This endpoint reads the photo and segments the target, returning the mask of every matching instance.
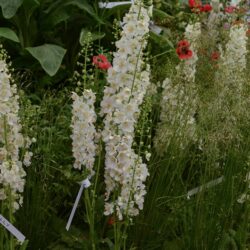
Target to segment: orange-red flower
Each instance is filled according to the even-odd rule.
[[[212,51],[211,58],[212,61],[217,61],[220,57],[220,53],[218,51],[214,51],[213,53]]]
[[[94,56],[93,59],[93,64],[97,66],[99,68],[105,70],[110,69],[108,68],[112,67],[111,63],[110,63],[105,55],[101,54],[97,56]]]
[[[189,0],[189,7],[192,8],[200,8],[202,4],[200,0]]]
[[[203,12],[210,12],[212,10],[212,6],[209,4],[204,4],[206,5],[202,5],[200,8],[200,11]]]
[[[182,40],[178,42],[177,47],[189,47],[190,45],[188,41],[186,40]]]
[[[202,5],[202,2],[199,0],[189,0],[189,7],[193,10],[191,11],[198,12],[208,12],[212,10],[212,6],[210,4],[206,4]]]
[[[182,40],[178,42],[176,52],[179,58],[182,60],[188,59],[192,57],[193,55],[193,53],[191,49],[190,51],[190,46],[189,42],[185,40]]]

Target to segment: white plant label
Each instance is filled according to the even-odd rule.
[[[86,179],[84,180],[80,183],[81,185],[77,196],[72,210],[66,226],[66,230],[68,231],[70,227],[76,211],[78,205],[84,188],[88,188],[91,184],[89,180],[90,179]]]
[[[109,9],[113,8],[117,6],[131,4],[135,1],[125,1],[123,2],[109,2],[107,3],[103,2],[99,2],[99,8],[104,8]]]
[[[209,182],[205,184],[195,188],[189,191],[188,190],[187,197],[189,200],[190,198],[190,197],[200,192],[205,189],[210,188],[219,184],[224,180],[224,177],[223,176],[219,178]]]
[[[117,6],[123,5],[132,4],[135,2],[132,0],[132,1],[116,2],[108,2],[110,3],[99,2],[99,8],[104,8],[109,9],[113,8]],[[155,22],[150,22],[150,26],[149,27],[152,32],[158,35],[162,32],[162,29],[158,26],[153,23]],[[122,21],[121,23],[121,27],[123,25]]]
[[[14,236],[22,243],[25,241],[25,236],[15,227],[4,217],[1,214],[0,217],[0,223]]]
[[[149,27],[152,32],[158,35],[160,35],[161,31],[162,33],[162,28],[161,28],[158,26],[153,23],[155,22],[150,22],[150,23]]]

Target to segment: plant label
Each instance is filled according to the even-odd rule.
[[[25,236],[15,227],[4,217],[1,214],[0,217],[0,223],[14,236],[22,243],[25,241]]]

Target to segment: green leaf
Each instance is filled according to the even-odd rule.
[[[20,250],[26,250],[29,242],[28,240],[25,240],[22,245],[21,244]]]
[[[86,38],[88,33],[91,33],[91,37],[92,39],[90,40],[94,41],[100,39],[102,39],[105,35],[105,33],[92,33],[86,29],[84,27],[81,31],[79,41],[82,46],[85,44]]]
[[[153,14],[154,18],[159,18],[160,20],[169,19],[173,19],[173,16],[172,16],[161,10],[154,8],[153,10]]]
[[[8,19],[13,17],[16,13],[19,7],[22,5],[23,1],[24,0],[0,0],[0,5],[2,9],[2,11],[4,18]]]
[[[94,10],[92,6],[85,1],[83,0],[72,0],[67,2],[63,5],[65,6],[70,5],[74,5],[81,9],[85,11],[90,15],[95,18],[98,22],[104,24],[104,22],[102,20]]]
[[[132,4],[122,4],[124,5],[119,5],[112,8],[105,12],[104,14],[106,18],[116,14],[118,13],[122,14],[126,12],[127,12],[131,5]]]
[[[150,37],[158,44],[163,47],[165,47],[167,45],[173,49],[174,49],[174,47],[173,43],[169,40],[167,36],[161,35],[156,34],[152,32],[150,32]]]
[[[29,21],[32,15],[36,9],[40,6],[40,2],[37,0],[23,0],[24,2],[23,1],[23,6],[25,9],[27,13],[26,12],[26,16],[27,14],[26,19]]]
[[[46,26],[50,28],[56,26],[56,25],[69,19],[70,18],[70,14],[68,14],[66,9],[59,9],[53,12],[49,15],[46,18],[45,23],[44,21],[45,26],[46,28]]]
[[[12,29],[4,27],[0,27],[0,37],[3,37],[18,43],[20,42],[18,37],[14,31]]]
[[[36,47],[30,47],[26,48],[32,56],[38,60],[44,70],[51,76],[55,75],[59,68],[61,64],[66,51],[65,49],[59,46],[52,44],[46,44]]]

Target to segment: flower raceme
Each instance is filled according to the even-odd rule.
[[[20,109],[19,102],[19,97],[16,85],[12,84],[12,79],[2,48],[0,50],[0,123],[0,200],[3,204],[8,203],[11,205],[7,208],[13,212],[19,209],[23,202],[22,193],[24,189],[26,172],[23,167],[31,165],[31,161],[32,153],[28,150],[32,142],[30,139],[22,134],[22,127],[21,120],[19,116]],[[21,150],[26,152],[23,160],[21,156]]]
[[[106,70],[110,68],[111,67],[112,67],[111,63],[110,63],[105,55],[101,54],[97,56],[94,56],[93,59],[93,64],[97,66],[99,68],[103,70]]]
[[[105,158],[105,182],[106,186],[105,203],[105,210],[104,214],[108,216],[114,216],[120,221],[124,219],[138,215],[139,211],[143,209],[144,197],[146,193],[146,188],[144,183],[149,173],[146,165],[143,161],[142,157],[135,152],[133,145],[135,134],[135,128],[140,112],[140,108],[150,82],[150,74],[149,69],[143,60],[143,52],[147,45],[147,36],[149,32],[150,12],[144,6],[142,0],[137,0],[132,4],[128,14],[124,17],[123,22],[121,36],[120,40],[116,42],[117,52],[114,52],[113,67],[108,69],[108,74],[107,78],[108,84],[105,88],[104,93],[104,97],[101,103],[101,115],[104,116],[104,129],[102,133],[102,137],[105,144],[106,153]]]
[[[179,41],[177,46],[176,53],[177,53],[179,58],[184,60],[187,59],[191,58],[193,54],[192,50],[190,50],[190,45],[188,41],[186,40],[182,40],[180,41]]]
[[[95,138],[96,136],[96,131],[95,127],[96,117],[94,106],[95,101],[96,97],[92,90],[85,89],[81,96],[73,92],[72,96],[73,102],[73,107],[72,111],[73,115],[71,124],[72,132],[71,139],[72,137],[73,154],[75,159],[74,168],[81,170],[84,168],[88,173],[90,179],[94,174],[94,166],[96,150]]]

